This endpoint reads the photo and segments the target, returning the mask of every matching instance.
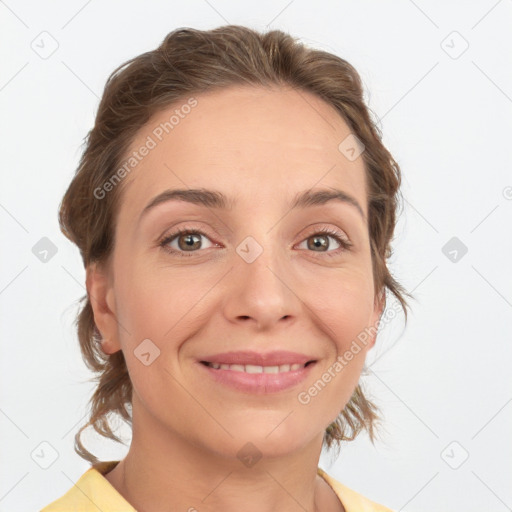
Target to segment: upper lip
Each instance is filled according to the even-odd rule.
[[[199,360],[202,362],[221,364],[232,364],[264,366],[276,366],[290,364],[305,364],[310,361],[317,361],[314,357],[303,354],[287,351],[276,351],[265,353],[261,353],[250,351],[236,351],[217,354],[205,357]]]

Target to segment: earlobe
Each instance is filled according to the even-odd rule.
[[[121,349],[119,341],[118,330],[118,322],[117,322],[114,291],[111,285],[107,274],[95,263],[88,266],[86,270],[86,286],[89,299],[93,311],[95,324],[101,335],[102,339],[101,346],[103,351],[107,354],[112,354]]]
[[[386,289],[382,288],[381,292],[376,296],[375,307],[377,308],[378,314],[379,319],[380,319],[385,309],[386,305]]]
[[[380,323],[380,319],[384,311],[386,303],[386,299],[385,288],[383,288],[380,293],[375,295],[374,305],[374,309],[372,317],[372,322],[370,328],[371,335],[370,336],[369,348],[371,349],[375,345],[379,328]]]

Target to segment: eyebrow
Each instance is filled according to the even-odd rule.
[[[171,201],[182,201],[209,208],[224,209],[231,209],[237,202],[232,198],[230,199],[221,192],[202,188],[197,189],[172,189],[166,190],[153,198],[141,212],[138,223],[147,213],[158,205]],[[360,204],[355,198],[344,191],[332,188],[327,189],[307,190],[303,192],[296,194],[289,208],[292,210],[298,208],[302,209],[313,206],[323,205],[331,201],[335,201],[350,205],[356,209],[366,223],[366,217]]]

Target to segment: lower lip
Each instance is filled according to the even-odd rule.
[[[275,393],[287,390],[296,386],[305,380],[316,363],[316,362],[311,363],[297,370],[287,372],[275,373],[249,373],[230,370],[216,369],[198,362],[199,366],[206,370],[210,376],[218,382],[242,392],[257,394],[264,394]]]

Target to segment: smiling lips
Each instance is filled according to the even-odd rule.
[[[262,394],[282,391],[298,384],[306,378],[311,368],[317,362],[314,358],[306,355],[287,351],[276,351],[264,354],[246,351],[241,351],[213,355],[200,360],[201,366],[218,382],[244,392]]]
[[[210,367],[216,369],[227,370],[250,373],[277,373],[293,371],[297,370],[304,367],[306,366],[298,363],[290,365],[290,364],[279,365],[269,366],[232,364],[225,364],[209,363],[205,363]]]

